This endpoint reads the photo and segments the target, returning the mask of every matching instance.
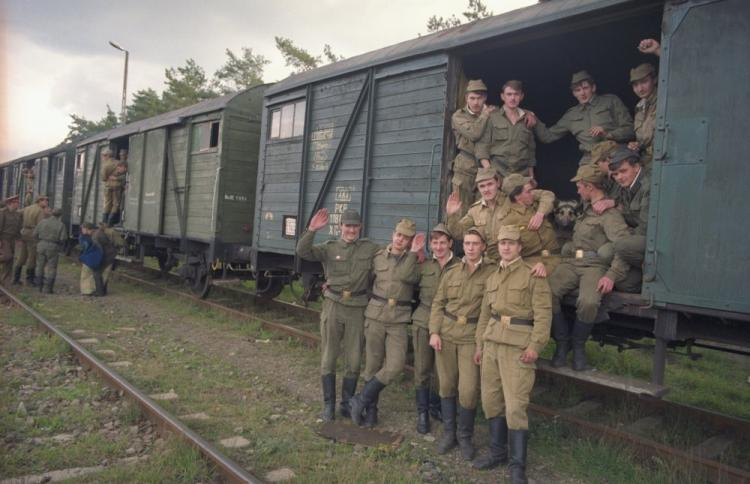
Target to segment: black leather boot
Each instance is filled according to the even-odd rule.
[[[378,414],[379,392],[373,399],[371,403],[366,407],[362,425],[366,428],[372,428],[376,426],[378,422]]]
[[[323,421],[332,421],[335,417],[335,401],[336,397],[335,380],[335,374],[328,374],[321,377],[322,388],[324,404],[321,416]]]
[[[40,276],[35,278],[35,283],[36,287],[38,287],[39,292],[42,293],[45,285],[45,280],[44,278]]]
[[[103,276],[101,271],[93,271],[93,275],[95,284],[95,291],[94,295],[98,297],[103,297],[105,294]]]
[[[488,454],[475,460],[473,464],[474,468],[482,470],[487,469],[492,469],[501,464],[507,463],[508,459],[508,432],[507,421],[505,417],[496,417],[488,419],[489,431],[489,445]]]
[[[350,406],[350,402],[351,398],[355,393],[358,379],[358,377],[350,378],[345,377],[342,382],[342,387],[340,407],[340,415],[347,419],[351,418]]]
[[[573,357],[572,368],[576,371],[583,371],[591,369],[587,362],[585,350],[585,344],[593,328],[593,323],[584,323],[577,319],[574,324],[572,335]]]
[[[456,434],[456,400],[455,396],[450,398],[442,398],[441,403],[443,430],[443,434],[437,444],[437,452],[440,454],[445,454],[457,445]]]
[[[555,353],[551,361],[551,365],[556,368],[564,367],[567,363],[567,356],[570,349],[570,331],[568,323],[563,313],[553,313],[552,322],[552,336],[556,343]]]
[[[20,285],[21,283],[21,279],[22,267],[19,266],[14,269],[14,274],[12,284],[15,285]]]
[[[51,279],[46,279],[45,293],[49,294],[53,294],[53,289],[55,281],[54,277]]]
[[[509,467],[511,480],[512,484],[526,484],[528,481],[525,473],[527,456],[528,430],[509,430],[510,457],[510,463]]]
[[[464,460],[471,461],[475,455],[475,449],[472,440],[474,428],[474,424],[476,409],[465,409],[459,403],[458,407],[457,426],[456,435],[459,447],[463,456]]]
[[[429,411],[430,417],[438,421],[442,422],[441,400],[439,395],[435,390],[430,390],[429,401]]]
[[[364,424],[365,410],[369,408],[371,415],[370,420],[377,420],[377,401],[379,394],[385,386],[374,377],[366,383],[361,392],[352,397],[350,401],[351,417],[353,423],[359,426]]]
[[[417,389],[415,393],[417,413],[417,423],[416,428],[418,433],[425,434],[430,432],[430,421],[428,412],[429,406],[429,389]]]
[[[26,281],[27,285],[34,287],[36,287],[35,274],[35,269],[31,268],[31,269],[27,268],[26,273]]]

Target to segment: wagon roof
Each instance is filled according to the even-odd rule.
[[[478,20],[449,29],[422,36],[314,69],[293,75],[277,83],[265,92],[267,97],[317,81],[404,59],[458,48],[527,28],[625,3],[630,3],[635,0],[552,0],[483,19]]]
[[[52,154],[61,152],[69,150],[73,147],[73,143],[62,143],[58,145],[35,153],[29,154],[4,162],[0,163],[0,166],[4,166],[19,162],[38,158]]]

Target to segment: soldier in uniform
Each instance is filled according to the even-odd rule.
[[[108,287],[108,283],[110,279],[111,273],[116,268],[116,256],[119,250],[125,246],[125,242],[120,233],[115,230],[105,223],[100,223],[98,228],[92,236],[93,240],[102,247],[104,254],[102,265],[102,279],[104,296],[107,294]]]
[[[20,236],[22,225],[22,214],[18,211],[19,201],[19,196],[15,195],[8,198],[4,201],[5,207],[0,212],[0,284],[7,287],[11,281],[11,275],[13,267],[16,241]]]
[[[598,167],[601,172],[607,175],[604,187],[605,196],[609,199],[613,200],[617,198],[620,190],[619,186],[612,178],[609,166],[612,155],[620,145],[610,140],[597,143],[592,150],[591,155],[591,162]]]
[[[33,235],[34,229],[42,220],[45,216],[45,210],[48,205],[48,196],[40,195],[36,200],[35,204],[27,206],[22,210],[22,221],[21,238],[17,241],[15,266],[13,284],[20,284],[22,270],[24,265],[26,266],[26,279],[28,285],[35,286],[36,248],[36,240]]]
[[[639,101],[635,107],[635,116],[634,121],[635,141],[628,142],[628,148],[641,154],[641,162],[648,165],[653,157],[653,144],[656,121],[657,81],[656,70],[652,64],[644,63],[630,70],[630,82],[634,92],[639,97]]]
[[[557,344],[552,363],[555,367],[565,366],[571,340],[573,349],[573,370],[580,371],[587,369],[585,350],[585,344],[596,320],[602,296],[611,292],[615,283],[625,278],[630,267],[616,254],[609,264],[601,258],[598,251],[606,244],[615,242],[629,235],[628,228],[620,212],[616,210],[608,210],[598,215],[591,206],[605,197],[603,189],[607,177],[595,166],[590,164],[579,167],[576,175],[571,181],[576,183],[577,190],[584,204],[583,210],[575,225],[572,240],[574,258],[564,260],[549,277],[549,283],[553,297],[552,335]],[[561,311],[560,302],[563,297],[576,289],[578,293],[575,323],[571,329]]]
[[[575,136],[579,144],[579,148],[583,155],[578,165],[589,164],[591,160],[590,153],[594,145],[600,141],[611,140],[623,143],[633,139],[634,135],[632,117],[623,103],[617,96],[609,94],[597,95],[596,90],[596,85],[591,75],[585,71],[580,71],[573,74],[571,82],[571,90],[579,104],[569,109],[556,124],[549,128],[540,121],[534,127],[535,134],[542,143],[552,143],[569,133]]]
[[[481,303],[485,290],[485,281],[496,266],[482,256],[486,247],[481,229],[472,226],[463,236],[463,245],[465,256],[447,272],[441,280],[431,308],[430,321],[430,345],[435,349],[441,400],[444,432],[436,447],[441,455],[458,445],[465,460],[473,459],[475,451],[472,441],[475,415],[479,394],[479,362],[474,360],[475,350],[475,336]]]
[[[512,173],[527,174],[533,178],[536,162],[535,153],[536,147],[533,131],[528,127],[527,112],[519,107],[524,97],[522,81],[510,80],[503,85],[500,95],[503,102],[501,108],[491,113],[484,133],[476,146],[476,155],[483,167],[493,167],[501,177],[505,177]]]
[[[24,186],[24,207],[27,207],[31,205],[33,200],[34,184],[35,175],[33,166],[30,162],[26,168],[22,169],[21,176],[25,179]]]
[[[99,243],[94,242],[93,237],[97,227],[88,222],[84,222],[80,226],[79,244],[81,248],[79,259],[81,261],[80,288],[81,295],[88,296],[95,296],[99,297],[104,296],[104,284],[102,275],[103,271],[103,249]]]
[[[350,418],[349,402],[355,391],[360,371],[364,340],[364,311],[368,301],[367,297],[372,259],[380,247],[370,240],[360,238],[361,220],[358,212],[351,209],[343,211],[340,220],[340,238],[313,245],[315,233],[328,225],[329,219],[328,211],[324,207],[311,218],[308,230],[300,237],[296,250],[297,255],[305,260],[322,262],[326,280],[323,292],[323,305],[320,324],[321,336],[321,378],[324,401],[323,420],[329,421],[334,419],[336,394],[336,363],[343,345],[345,373],[342,383],[340,410],[342,416]]]
[[[60,219],[62,214],[62,209],[59,208],[52,210],[48,206],[45,210],[50,212],[50,216],[41,221],[35,228],[33,233],[37,243],[36,283],[41,293],[43,291],[52,295],[56,276],[59,252],[67,237],[67,232],[63,223]]]
[[[373,273],[373,281],[371,297],[365,312],[365,329],[366,361],[364,375],[366,382],[361,392],[351,398],[351,419],[357,425],[374,426],[378,419],[378,401],[380,392],[396,377],[401,373],[405,364],[408,342],[407,325],[411,320],[411,310],[414,286],[420,275],[417,264],[417,254],[423,250],[425,242],[424,233],[416,234],[416,223],[409,219],[400,219],[392,235],[392,242],[385,248],[378,251],[372,261]]]
[[[522,235],[517,225],[502,226],[498,234],[501,263],[488,278],[476,334],[477,361],[481,361],[481,393],[482,405],[489,424],[490,444],[488,455],[475,461],[473,466],[480,469],[489,469],[507,461],[509,441],[511,482],[515,484],[527,482],[525,473],[528,436],[528,420],[527,409],[535,378],[535,362],[548,341],[552,316],[550,289],[546,279],[535,276],[533,266],[522,259]]]
[[[419,269],[419,304],[412,315],[412,340],[414,351],[414,381],[416,392],[417,420],[417,431],[422,434],[430,432],[430,424],[429,413],[441,421],[442,416],[438,391],[438,381],[434,363],[435,359],[435,353],[429,342],[430,338],[429,329],[430,312],[435,294],[442,276],[445,272],[459,261],[453,257],[452,246],[453,241],[451,234],[443,223],[435,225],[430,234],[430,251],[432,258],[421,263]]]
[[[103,218],[102,222],[112,224],[116,222],[119,214],[120,206],[125,183],[126,173],[126,163],[112,159],[112,153],[109,148],[105,148],[101,153],[102,164],[101,175],[101,180],[104,184],[103,191],[104,195]]]
[[[475,179],[478,167],[478,163],[475,153],[475,143],[479,141],[485,130],[489,114],[497,108],[485,104],[487,97],[487,88],[481,80],[470,80],[466,89],[466,105],[458,110],[452,115],[451,122],[452,128],[456,142],[458,153],[454,159],[452,167],[453,175],[452,181],[453,191],[458,193],[465,211],[475,200]]]

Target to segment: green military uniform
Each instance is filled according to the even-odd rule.
[[[27,281],[33,285],[35,276],[36,258],[37,253],[36,246],[36,240],[33,235],[34,229],[45,217],[44,208],[38,203],[47,197],[39,197],[35,204],[25,207],[22,211],[22,223],[21,236],[16,243],[16,253],[14,283],[20,283],[20,277],[23,266],[26,265],[26,271]]]
[[[591,152],[591,162],[599,167],[598,162],[602,160],[610,160],[612,155],[617,149],[619,145],[615,142],[611,140],[606,140],[595,145]],[[620,188],[618,184],[614,181],[610,175],[609,170],[607,170],[607,176],[603,187],[606,197],[613,200],[616,200],[619,194]]]
[[[507,116],[505,109],[501,108],[491,113],[485,130],[476,147],[476,156],[479,160],[488,159],[501,176],[505,177],[513,173],[520,173],[527,174],[530,167],[536,166],[536,146],[533,131],[526,126],[525,111],[518,109],[519,118],[514,125]]]
[[[104,218],[103,222],[107,223],[113,221],[109,216],[119,213],[121,206],[122,198],[122,194],[125,186],[126,174],[117,172],[117,168],[118,162],[110,157],[102,165],[101,180],[104,184],[104,199],[103,214]]]
[[[47,293],[52,293],[54,284],[56,277],[59,253],[62,246],[67,238],[67,232],[63,223],[60,219],[62,212],[60,209],[56,209],[52,212],[52,216],[46,218],[39,223],[34,230],[34,237],[37,241],[37,251],[36,282],[41,292],[44,289]]]
[[[24,184],[24,207],[31,206],[33,201],[34,183],[35,176],[34,169],[30,167],[28,167],[22,170],[22,175],[25,179]]]
[[[635,137],[640,146],[641,162],[646,166],[650,165],[653,155],[653,145],[656,122],[657,96],[657,89],[655,86],[653,92],[646,98],[639,100],[635,107],[634,125]],[[632,83],[643,79],[649,76],[656,76],[655,68],[649,62],[638,66],[630,71],[630,82]]]
[[[490,456],[483,464],[476,462],[478,468],[488,468],[498,464],[507,456],[508,429],[510,430],[511,454],[511,474],[523,472],[525,468],[526,445],[528,437],[528,420],[527,409],[535,378],[535,364],[520,361],[525,350],[532,350],[538,355],[544,348],[549,338],[552,314],[551,308],[550,289],[546,279],[532,276],[532,266],[519,257],[513,261],[501,261],[499,267],[488,277],[476,334],[476,346],[482,349],[481,382],[482,407],[489,422],[490,432]],[[498,239],[520,240],[522,236],[516,225],[502,227]]]
[[[19,238],[22,226],[22,215],[17,208],[10,209],[10,205],[14,203],[16,208],[19,196],[13,196],[5,200],[6,206],[0,212],[0,243],[3,247],[0,247],[0,285],[9,286],[13,269],[15,247],[17,239]]]

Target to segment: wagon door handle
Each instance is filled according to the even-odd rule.
[[[669,131],[669,126],[668,124],[661,128],[656,128],[660,131],[663,131],[664,134],[662,140],[661,149],[660,153],[658,157],[654,157],[654,160],[658,160],[661,161],[665,159],[667,155],[667,150],[669,134],[670,130]]]

